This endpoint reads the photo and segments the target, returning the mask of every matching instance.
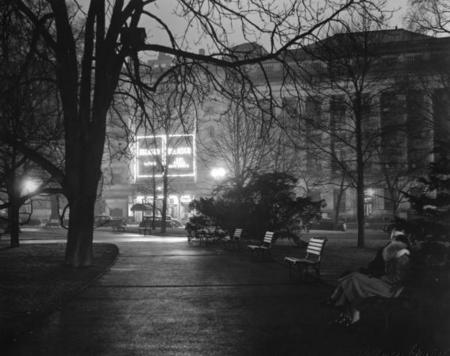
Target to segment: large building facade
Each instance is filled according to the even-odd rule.
[[[304,182],[307,194],[326,201],[325,213],[330,217],[340,216],[352,220],[356,214],[356,188],[358,184],[358,169],[363,177],[364,191],[364,213],[370,219],[388,219],[395,215],[407,215],[409,207],[403,193],[413,188],[416,177],[423,175],[433,158],[433,150],[439,144],[449,144],[450,130],[449,70],[450,38],[435,38],[399,29],[337,34],[305,48],[288,52],[282,61],[275,61],[266,64],[266,71],[262,85],[271,85],[271,91],[279,94],[280,111],[278,115],[284,118],[285,131],[293,143],[292,155],[298,158],[300,167],[294,174]]]
[[[117,217],[131,217],[139,221],[148,212],[135,209],[137,204],[161,206],[163,179],[161,165],[168,164],[168,215],[181,219],[187,216],[189,203],[195,198],[209,193],[222,174],[237,175],[247,168],[265,171],[276,170],[289,172],[299,179],[299,193],[326,200],[325,212],[331,217],[340,216],[351,220],[356,214],[356,179],[358,168],[363,170],[365,195],[365,215],[371,218],[387,218],[395,214],[405,215],[409,207],[400,193],[411,188],[416,177],[424,173],[428,164],[433,158],[433,147],[449,141],[450,38],[435,38],[399,29],[391,30],[338,34],[307,47],[287,52],[283,57],[248,70],[249,76],[262,95],[261,103],[272,101],[270,114],[264,112],[265,103],[260,106],[261,117],[273,115],[270,132],[263,132],[261,126],[244,124],[245,104],[228,102],[213,95],[202,103],[201,112],[191,116],[186,112],[184,129],[141,131],[131,144],[129,158],[105,159],[105,181],[100,208],[101,213]],[[171,58],[162,56],[150,64],[162,70],[171,64]],[[254,43],[236,47],[241,51],[264,53],[263,49]],[[235,158],[243,154],[251,142],[253,146],[252,161]],[[237,152],[231,152],[237,141],[239,145]],[[253,134],[246,136],[242,133],[246,130]],[[235,138],[232,130],[240,132]]]
[[[191,103],[186,104],[176,95],[177,88],[169,83],[161,86],[162,90],[154,96],[158,99],[149,100],[147,107],[133,112],[135,116],[126,123],[133,133],[132,137],[128,134],[124,136],[123,125],[114,125],[115,119],[112,115],[108,133],[110,145],[105,149],[103,173],[104,177],[101,197],[98,204],[97,214],[110,216],[114,218],[126,218],[139,222],[147,215],[155,214],[161,217],[164,199],[167,204],[166,212],[168,216],[185,221],[189,214],[189,205],[192,200],[210,193],[215,185],[228,174],[222,161],[208,159],[210,143],[210,138],[214,136],[215,125],[211,124],[216,120],[221,110],[221,105],[214,105],[210,100],[199,108]],[[174,58],[161,53],[157,58],[148,62],[142,74],[145,79],[147,71],[158,76],[173,67]],[[151,83],[150,74],[146,79]],[[132,107],[133,103],[127,102]]]

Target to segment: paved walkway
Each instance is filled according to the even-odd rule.
[[[238,253],[187,245],[185,238],[166,238],[119,242],[120,254],[117,262],[110,271],[74,300],[50,316],[40,328],[20,338],[6,353],[10,355],[352,355],[377,348],[377,341],[382,333],[382,320],[362,324],[356,331],[343,330],[328,326],[328,322],[334,315],[334,311],[320,307],[320,301],[329,295],[331,287],[323,283],[313,284],[290,283],[285,265],[273,262],[261,263],[252,262],[244,252]]]

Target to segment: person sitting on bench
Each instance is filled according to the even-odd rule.
[[[405,248],[410,250],[411,246],[409,238],[405,234],[402,230],[393,229],[390,236],[390,241],[385,245],[378,250],[374,259],[365,267],[359,269],[358,272],[371,276],[376,277],[382,277],[385,273],[385,264],[390,255],[393,251],[400,250]],[[342,275],[348,274],[348,272]]]
[[[383,248],[380,253],[384,264],[384,273],[375,277],[373,274],[367,274],[359,272],[352,272],[340,278],[337,286],[333,292],[327,303],[343,309],[343,311],[339,317],[334,323],[340,325],[349,326],[359,321],[360,317],[360,313],[357,308],[359,303],[365,298],[378,296],[383,297],[395,297],[403,287],[405,280],[409,270],[409,259],[410,253],[408,246],[405,242],[397,241],[400,235]]]

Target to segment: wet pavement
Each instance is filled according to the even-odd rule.
[[[105,234],[95,240],[108,239],[119,246],[120,252],[117,262],[102,278],[42,323],[39,328],[19,338],[5,354],[10,355],[353,355],[376,347],[377,334],[383,331],[372,323],[362,323],[360,330],[343,330],[327,325],[335,312],[322,307],[319,302],[328,296],[332,287],[325,283],[295,283],[289,280],[286,266],[276,262],[253,262],[245,252],[225,251],[218,247],[189,246],[185,237],[165,238]]]

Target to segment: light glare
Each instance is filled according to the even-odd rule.
[[[226,176],[226,172],[225,168],[219,167],[217,168],[215,168],[211,169],[210,175],[214,178],[212,179],[221,179],[225,177]]]

